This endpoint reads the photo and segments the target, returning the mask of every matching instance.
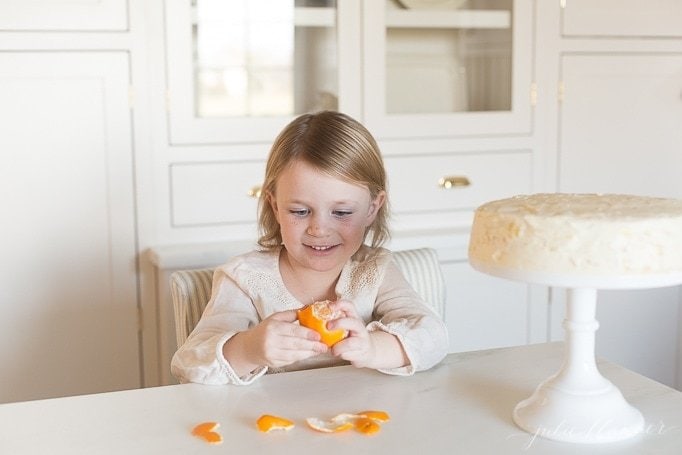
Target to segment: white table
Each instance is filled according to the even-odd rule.
[[[682,393],[609,362],[598,361],[599,370],[620,389],[628,401],[642,412],[647,424],[644,432],[626,441],[611,444],[583,445],[550,441],[524,432],[512,423],[512,410],[519,401],[528,397],[540,382],[558,369],[562,358],[562,342],[449,355],[437,368],[408,377],[387,376],[374,371],[342,367],[269,375],[250,386],[206,386],[190,384],[0,405],[0,454],[210,454],[227,453],[408,454],[573,454],[577,453],[618,454],[679,454],[682,449]],[[368,436],[352,431],[331,435],[314,432],[305,425],[305,417],[328,418],[339,413],[360,411],[367,409],[386,410],[392,417],[377,435]],[[297,425],[292,431],[264,434],[256,430],[255,421],[264,412],[293,419]],[[196,423],[209,420],[220,421],[224,444],[212,447],[189,434]],[[569,431],[562,427],[546,431]]]

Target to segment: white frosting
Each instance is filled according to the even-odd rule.
[[[473,267],[521,272],[543,272],[568,275],[595,276],[636,276],[682,272],[682,200],[611,194],[554,194],[523,195],[487,203],[476,209],[469,246],[469,259]]]

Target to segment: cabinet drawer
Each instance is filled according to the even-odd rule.
[[[461,155],[434,155],[386,158],[385,162],[389,179],[389,193],[393,211],[398,213],[439,212],[457,210],[470,210],[487,201],[530,192],[532,187],[532,161],[530,151],[507,152]],[[448,189],[442,183],[442,179],[452,178],[455,184]],[[468,181],[467,185],[457,186],[458,182]]]
[[[567,2],[562,14],[562,32],[566,36],[619,37],[665,37],[682,36],[682,3],[678,0],[658,0],[654,2],[646,2],[639,0],[572,0]]]
[[[257,199],[249,194],[251,189],[261,185],[264,176],[265,162],[255,160],[254,162],[224,163],[192,163],[174,164],[170,166],[171,211],[172,223],[174,227],[195,227],[222,224],[256,223],[257,215]]]

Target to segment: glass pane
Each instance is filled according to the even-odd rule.
[[[462,112],[467,111],[511,111],[512,63],[512,0],[387,0],[386,61],[386,113],[397,114]]]
[[[338,108],[337,53],[335,22],[336,0],[194,0],[195,20],[193,30],[196,115],[200,117],[271,116],[294,115],[313,110]]]

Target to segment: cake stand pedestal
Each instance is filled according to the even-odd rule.
[[[605,277],[580,277],[499,269],[471,263],[479,271],[500,277],[526,282],[567,288],[566,318],[564,319],[565,341],[564,359],[559,371],[541,383],[530,397],[520,402],[513,411],[514,422],[522,429],[537,436],[560,441],[579,443],[602,443],[620,441],[640,433],[644,427],[643,415],[625,400],[618,388],[600,374],[595,362],[595,333],[599,326],[596,318],[597,289],[628,289],[662,287],[682,283],[682,273],[651,276]]]

